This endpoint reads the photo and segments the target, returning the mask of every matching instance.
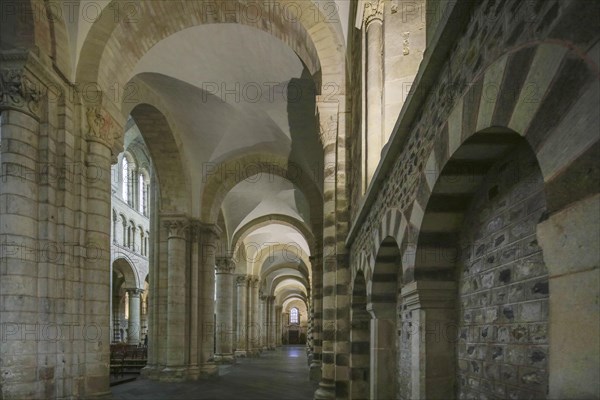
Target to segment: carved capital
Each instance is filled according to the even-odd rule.
[[[194,227],[197,231],[203,237],[203,241],[211,241],[209,242],[216,241],[220,237],[222,230],[218,225],[214,224],[208,224],[198,221],[194,221]]]
[[[123,135],[123,130],[111,115],[99,106],[89,106],[86,108],[87,134],[87,139],[90,141],[96,141],[110,148],[113,155],[117,151],[112,148],[117,144],[120,143]]]
[[[371,22],[376,21],[383,22],[384,6],[384,0],[365,0],[365,7],[363,17],[364,26],[367,27]]]
[[[31,79],[24,75],[24,69],[4,69],[0,71],[0,110],[7,109],[11,109],[19,111],[29,115],[36,119],[40,120],[41,108],[41,100],[46,90],[39,82],[35,82]]]
[[[230,257],[216,257],[216,264],[215,269],[217,274],[232,274],[235,269],[235,265]]]
[[[143,290],[142,289],[134,288],[127,288],[126,291],[130,297],[140,297],[140,296],[143,292]]]
[[[245,275],[241,275],[243,276],[239,276],[236,278],[236,282],[237,286],[244,286],[247,284],[249,276]]]
[[[257,288],[259,283],[260,279],[258,276],[252,275],[250,276],[249,277],[249,281],[250,285],[254,288]]]
[[[185,239],[190,230],[190,226],[187,220],[183,219],[163,219],[162,224],[167,230],[169,239],[174,238],[178,238]]]

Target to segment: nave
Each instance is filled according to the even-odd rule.
[[[312,399],[317,385],[308,381],[306,372],[308,367],[306,351],[306,346],[285,345],[274,350],[263,352],[259,358],[239,358],[235,364],[221,365],[219,369],[219,378],[212,380],[204,380],[192,382],[170,383],[140,379],[113,387],[112,393],[115,400],[204,399],[288,399],[293,400]]]

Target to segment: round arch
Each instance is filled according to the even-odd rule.
[[[210,175],[204,187],[201,197],[202,208],[200,212],[201,220],[214,223],[227,193],[239,183],[249,178],[263,174],[278,176],[295,185],[306,198],[309,204],[311,212],[311,228],[314,233],[319,226],[322,207],[322,197],[318,185],[311,179],[311,175],[296,164],[292,164],[286,157],[265,153],[254,153],[230,159],[216,166],[217,173]],[[251,171],[251,174],[236,174],[218,173],[218,171],[224,172],[233,170]]]
[[[283,214],[271,214],[259,217],[249,222],[238,229],[234,234],[231,240],[231,248],[233,248],[235,253],[238,247],[244,240],[248,236],[256,230],[267,226],[273,223],[278,223],[294,229],[304,237],[312,254],[314,253],[315,241],[314,236],[308,225],[305,222],[293,217]]]
[[[367,310],[367,283],[363,271],[358,269],[352,281],[351,294],[351,311],[350,339],[352,350],[350,357],[350,369],[351,373],[350,388],[350,399],[365,399],[369,398],[370,390],[370,351],[371,347],[370,336],[370,316]]]
[[[292,14],[282,12],[279,7],[263,8],[261,3],[252,3],[256,6],[252,10],[241,1],[230,1],[225,10],[215,4],[210,7],[190,2],[174,4],[168,1],[157,1],[136,3],[135,21],[125,18],[114,18],[114,13],[102,13],[91,27],[82,47],[77,68],[77,82],[99,82],[101,88],[109,88],[107,82],[125,84],[137,62],[155,43],[183,29],[208,23],[237,23],[251,26],[264,31],[278,38],[292,48],[314,76],[322,77],[324,82],[335,83],[342,91],[345,77],[343,68],[345,56],[343,35],[339,19],[331,21],[319,7],[314,7],[311,2],[294,2],[290,0],[284,0],[277,4],[283,8],[292,8]],[[113,0],[106,8],[119,9],[118,0]],[[120,54],[119,59],[111,58],[109,54]],[[149,27],[160,27],[160,29],[149,29]]]
[[[133,266],[133,262],[125,256],[122,256],[113,261],[112,268],[113,266],[113,271],[117,272],[124,277],[124,287],[133,289],[134,288],[143,288],[139,277],[134,267]]]
[[[189,213],[191,197],[189,192],[188,177],[183,166],[183,162],[170,123],[165,115],[155,106],[145,103],[140,103],[131,110],[131,115],[140,131],[150,153],[158,183],[157,188],[160,198],[160,211],[174,213]]]

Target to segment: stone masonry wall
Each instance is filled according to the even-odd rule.
[[[445,122],[458,99],[469,89],[468,85],[488,66],[508,50],[548,35],[559,14],[558,10],[566,9],[570,2],[560,3],[554,0],[539,0],[524,2],[517,0],[501,1],[486,0],[482,2],[474,11],[470,21],[463,35],[457,42],[429,95],[422,108],[423,111],[414,122],[408,139],[394,166],[389,172],[386,178],[387,184],[382,187],[352,245],[351,256],[352,260],[358,260],[360,255],[370,250],[372,233],[379,225],[389,208],[398,208],[405,213],[415,198],[420,174],[424,169],[427,158],[436,141],[442,135]],[[352,201],[352,216],[356,215],[360,200]],[[532,19],[532,11],[543,17]],[[352,185],[359,185],[355,180]],[[357,192],[353,186],[352,193]]]
[[[548,274],[536,239],[535,228],[546,208],[542,176],[535,157],[524,142],[517,150],[495,164],[478,191],[467,213],[461,238],[462,253],[457,272],[459,276],[459,328],[457,382],[457,398],[546,398],[548,379],[547,367],[548,355],[547,323],[548,315]]]

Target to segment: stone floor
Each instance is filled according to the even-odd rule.
[[[285,346],[274,351],[266,351],[258,358],[239,359],[235,365],[220,367],[220,375],[217,380],[182,383],[162,383],[139,378],[133,382],[123,384],[112,387],[113,399],[142,399],[146,400],[157,399],[237,399],[312,399],[318,384],[308,381],[308,368],[306,350],[305,346]]]

